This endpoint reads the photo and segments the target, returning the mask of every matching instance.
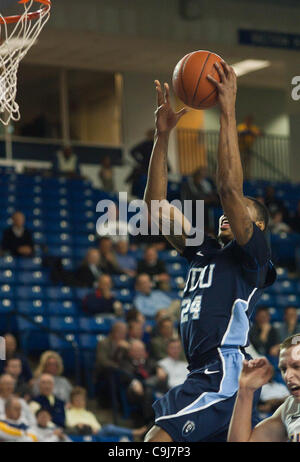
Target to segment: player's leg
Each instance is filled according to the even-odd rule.
[[[173,442],[173,440],[167,432],[161,428],[157,426],[153,426],[148,432],[145,437],[144,441],[147,442]]]

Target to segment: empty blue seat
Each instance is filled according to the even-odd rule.
[[[18,258],[18,268],[23,270],[26,271],[37,271],[41,269],[42,261],[43,260],[39,257],[36,257],[32,258]]]
[[[73,229],[70,221],[68,220],[61,220],[59,221],[51,221],[47,222],[47,232],[60,233],[72,233]]]
[[[16,260],[14,257],[10,256],[3,256],[5,257],[0,257],[0,269],[9,269],[11,270],[16,268]]]
[[[73,242],[73,238],[71,234],[65,233],[53,233],[49,234],[46,234],[46,241],[49,246],[68,246],[72,245]]]
[[[17,281],[22,284],[29,285],[45,285],[49,283],[49,279],[48,274],[44,271],[45,272],[39,271],[22,271],[18,273]]]
[[[269,289],[270,292],[282,294],[286,293],[287,294],[291,294],[296,292],[296,285],[295,281],[287,280],[277,280]]]
[[[130,289],[134,287],[134,283],[135,279],[129,276],[122,274],[124,275],[112,275],[113,286],[117,289],[126,288]]]
[[[260,299],[258,304],[262,306],[273,306],[275,303],[275,299],[274,295],[270,294],[265,292],[266,293],[263,293]]]
[[[0,285],[0,299],[9,299],[13,298],[14,294],[14,289],[8,284],[4,284]]]
[[[71,257],[73,253],[73,251],[72,247],[65,245],[58,246],[54,245],[49,245],[49,254],[55,256],[62,257],[60,258],[67,257]]]
[[[90,233],[95,233],[96,231],[96,225],[94,221],[83,221],[81,222],[75,222],[74,225],[74,230],[76,234],[77,235],[81,233],[89,234]]]
[[[48,313],[49,315],[70,316],[76,316],[77,310],[77,306],[75,302],[68,300],[64,300],[66,301],[49,301],[48,304]]]
[[[72,288],[66,286],[60,287],[61,286],[55,287],[57,286],[53,287],[50,287],[46,288],[46,295],[49,299],[54,301],[61,300],[72,300],[73,298],[73,292]]]
[[[9,283],[7,284],[12,284],[16,282],[16,272],[9,269],[6,270],[0,270],[0,284],[4,284]]]
[[[287,295],[286,294],[284,295],[276,295],[275,299],[276,301],[276,305],[280,307],[294,306],[299,307],[300,307],[300,296],[295,294],[291,294]]]
[[[18,312],[31,315],[31,316],[40,315],[45,315],[47,312],[47,305],[45,301],[46,300],[18,300],[16,304]]]
[[[77,246],[91,246],[95,245],[95,235],[93,234],[81,234],[77,235],[74,235],[74,245]],[[75,252],[76,254],[76,251]]]
[[[184,264],[176,262],[176,263],[167,264],[166,266],[167,268],[167,272],[168,272],[170,276],[175,277],[182,276],[180,277],[185,277],[187,272],[188,267],[186,266],[188,265]]]
[[[270,307],[269,310],[269,312],[271,316],[271,321],[272,323],[277,322],[281,322],[283,321],[284,311],[283,309],[272,307]]]
[[[185,261],[183,257],[174,249],[175,250],[171,250],[163,251],[159,252],[159,259],[160,259],[167,263],[174,263],[178,262],[181,263],[185,263]]]
[[[134,296],[134,292],[133,290],[125,289],[114,289],[113,292],[117,300],[121,302],[128,303],[132,302]]]
[[[110,332],[112,325],[115,320],[115,317],[109,317],[97,316],[93,318],[87,317],[80,317],[79,320],[79,327],[80,331],[87,332],[89,332],[107,334]]]
[[[15,290],[15,294],[18,299],[27,299],[31,300],[36,299],[44,299],[46,294],[45,295],[45,290],[42,286],[36,285],[38,286],[17,286]]]
[[[74,333],[78,331],[78,326],[77,319],[73,316],[51,316],[49,319],[49,325],[51,329],[51,330],[59,332],[69,332]]]
[[[78,340],[76,335],[72,334],[66,334],[60,335],[58,336],[54,334],[50,334],[49,337],[49,347],[54,350],[60,350],[58,351],[69,350],[74,350],[78,344]]]
[[[20,332],[25,331],[29,332],[30,331],[41,331],[41,327],[48,327],[48,318],[42,315],[31,316],[31,321],[28,319],[21,316],[17,316],[17,321]]]
[[[87,295],[93,291],[93,289],[89,288],[76,288],[75,291],[75,297],[76,299],[81,301]]]

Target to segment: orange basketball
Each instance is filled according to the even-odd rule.
[[[207,75],[209,74],[218,81],[220,81],[219,75],[214,65],[217,62],[222,61],[222,58],[214,53],[208,51],[200,50],[185,55],[177,64],[174,70],[172,82],[174,91],[181,101],[183,101],[186,105],[196,109],[207,109],[212,107],[217,104],[218,98],[218,92],[216,87],[207,79]]]

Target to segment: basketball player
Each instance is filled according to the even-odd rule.
[[[273,369],[266,358],[260,358],[255,360],[245,361],[239,382],[239,388],[229,430],[228,441],[235,442],[284,442],[289,441],[300,442],[300,334],[296,334],[286,339],[280,346],[279,365],[283,378],[290,392],[290,395],[272,416],[262,421],[252,431],[251,424],[251,412],[254,392],[260,387],[268,382],[273,374]]]
[[[145,442],[172,442],[226,441],[240,375],[245,354],[243,349],[247,344],[250,317],[264,287],[272,284],[277,276],[270,259],[270,253],[265,237],[268,221],[268,213],[262,204],[243,195],[243,175],[238,144],[235,115],[236,86],[236,76],[232,68],[224,63],[216,67],[222,83],[209,79],[218,87],[220,110],[220,135],[217,176],[218,190],[225,214],[220,218],[218,240],[206,236],[201,246],[186,246],[187,234],[165,236],[182,255],[188,259],[190,266],[183,295],[180,327],[182,340],[190,372],[184,384],[171,389],[166,395],[154,403],[155,423],[146,436]],[[160,83],[156,81],[157,100],[155,141],[149,168],[147,184],[144,197],[149,209],[152,200],[166,200],[167,182],[167,157],[169,134],[186,111],[174,112],[170,106],[169,87],[165,83],[163,92]],[[170,224],[187,220],[180,211],[171,207]],[[162,213],[159,218],[163,221],[166,217]]]

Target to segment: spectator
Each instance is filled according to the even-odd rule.
[[[87,251],[86,257],[83,262],[79,267],[75,273],[75,279],[78,286],[83,287],[94,287],[98,281],[101,271],[99,267],[100,263],[100,254],[98,249],[92,248]]]
[[[12,334],[8,333],[4,335],[6,352],[6,361],[12,358],[20,358],[22,365],[22,371],[19,377],[19,380],[25,382],[23,383],[28,383],[32,378],[32,374],[30,366],[26,357],[20,353],[17,349],[17,342],[15,337]],[[0,361],[0,374],[2,374],[4,370],[5,366],[5,361]]]
[[[155,360],[161,360],[167,356],[167,349],[169,341],[174,338],[179,337],[174,329],[174,325],[172,319],[167,316],[160,319],[158,323],[158,335],[154,336],[151,341],[150,345],[150,349],[151,355]],[[183,361],[185,358],[183,351],[181,351],[180,356]]]
[[[107,274],[122,274],[122,270],[117,262],[116,255],[113,249],[112,241],[110,237],[102,237],[99,241],[99,245],[98,249],[100,254],[100,267],[101,271]]]
[[[270,314],[268,308],[264,307],[259,307],[256,312],[255,318],[255,322],[251,328],[249,332],[249,339],[251,343],[259,354],[264,355],[278,356],[279,350],[279,339],[277,330],[270,324]]]
[[[129,236],[132,232],[132,227],[127,221],[120,219],[119,214],[119,210],[116,204],[113,204],[108,207],[107,216],[105,216],[106,220],[102,222],[97,222],[96,227],[98,236],[105,237],[109,236],[112,242],[115,244],[121,240],[129,241]]]
[[[47,409],[51,416],[52,422],[59,427],[65,427],[65,402],[61,400],[54,395],[54,387],[55,383],[53,375],[44,373],[40,376],[39,385],[39,394],[35,396],[29,405],[33,413],[35,413],[41,408]]]
[[[182,184],[181,193],[181,201],[188,200],[192,201],[192,216],[193,218],[192,223],[195,227],[196,223],[195,220],[197,207],[196,202],[198,200],[203,200],[205,203],[204,213],[205,225],[207,229],[214,227],[213,219],[212,214],[212,208],[219,204],[218,195],[217,197],[216,189],[212,181],[207,178],[207,169],[203,166],[195,170],[191,176],[189,176],[186,182]]]
[[[112,292],[112,279],[108,274],[104,274],[99,277],[98,281],[98,285],[96,290],[85,297],[83,301],[83,309],[86,313],[90,315],[103,314],[109,314],[119,316],[121,316],[123,311],[122,308],[122,304],[118,301],[117,301]]]
[[[102,160],[100,169],[98,175],[102,183],[102,189],[107,192],[111,193],[115,191],[114,176],[113,167],[112,169],[111,160],[110,158],[107,154]]]
[[[145,426],[139,429],[132,430],[127,428],[119,427],[112,425],[106,425],[102,427],[94,414],[86,409],[86,390],[81,387],[76,387],[72,390],[70,408],[66,410],[66,425],[70,434],[91,435],[97,435],[98,437],[113,436],[127,437],[131,439],[142,435],[147,431]]]
[[[289,225],[283,222],[283,215],[281,211],[276,211],[271,217],[269,228],[270,232],[274,234],[279,234],[283,232],[287,233],[291,232],[291,229]]]
[[[153,246],[151,246],[145,249],[143,259],[138,262],[137,271],[138,274],[145,273],[143,274],[148,274],[151,278],[156,284],[158,287],[160,282],[170,281],[170,277],[167,273],[166,267],[164,261],[158,259],[157,249]]]
[[[12,376],[15,380],[15,393],[18,394],[22,394],[23,392],[27,387],[22,377],[22,362],[20,358],[11,358],[6,361],[5,370],[5,374],[8,374]]]
[[[251,175],[251,161],[253,154],[253,146],[255,141],[257,137],[262,136],[261,130],[254,124],[254,119],[252,115],[248,115],[242,123],[237,126],[239,145],[244,172],[244,176],[246,180],[249,180]]]
[[[135,277],[136,276],[136,272],[137,264],[136,260],[133,256],[129,254],[129,248],[128,241],[126,240],[120,240],[116,243],[115,250],[115,255],[117,264],[123,273],[124,273],[131,277]]]
[[[58,151],[55,158],[53,165],[53,170],[55,174],[63,176],[72,177],[80,176],[80,168],[78,159],[76,155],[72,151],[71,146],[65,146],[63,149]]]
[[[277,212],[282,212],[284,218],[284,222],[288,220],[288,212],[284,205],[283,201],[277,198],[276,197],[276,193],[275,188],[269,185],[265,189],[265,204],[268,209],[270,213],[270,215],[274,215]]]
[[[15,379],[9,374],[3,374],[0,378],[0,416],[2,419],[5,415],[5,404],[8,399],[13,397],[14,395],[16,383]],[[24,400],[20,398],[19,401],[21,405],[21,412],[20,419],[25,426],[31,427],[35,425],[35,418],[28,405]]]
[[[279,336],[279,342],[281,343],[287,338],[297,333],[300,333],[300,323],[298,323],[298,316],[296,307],[290,306],[289,306],[285,308],[284,315],[284,323],[280,326],[278,330]]]
[[[64,367],[62,358],[59,354],[50,350],[43,353],[40,358],[39,364],[35,371],[35,381],[33,389],[34,394],[37,395],[39,392],[39,383],[40,377],[44,374],[49,374],[53,377],[54,383],[54,387],[53,394],[59,399],[67,403],[69,400],[72,386],[67,378],[62,375]]]
[[[181,359],[182,353],[182,348],[181,341],[177,338],[173,338],[168,341],[167,348],[167,356],[160,360],[158,363],[159,366],[164,369],[168,376],[168,387],[171,388],[184,383],[185,380],[189,372],[187,368],[188,365],[187,362]]]
[[[149,275],[145,274],[139,274],[136,279],[136,294],[133,301],[134,306],[143,314],[146,318],[153,319],[158,311],[164,308],[168,309],[169,314],[174,316],[178,319],[179,313],[179,300],[172,300],[170,297],[160,290],[152,290],[152,283]]]
[[[113,324],[110,334],[105,338],[99,341],[97,348],[96,361],[96,369],[100,377],[104,377],[111,371],[117,370],[119,366],[120,361],[128,347],[128,342],[126,341],[127,331],[127,325],[123,322],[118,321]]]
[[[297,204],[297,208],[294,215],[293,216],[291,220],[291,226],[293,230],[297,233],[300,233],[300,199]]]
[[[64,433],[63,429],[56,426],[51,420],[51,415],[48,409],[40,408],[36,413],[37,427],[33,430],[38,439],[38,442],[72,442],[72,440]]]
[[[25,227],[25,217],[23,213],[17,210],[12,216],[12,226],[4,230],[2,240],[2,250],[6,253],[8,253],[13,256],[24,257],[32,257],[34,252],[34,244],[31,232]]]
[[[149,359],[144,343],[138,340],[133,340],[129,346],[128,352],[121,363],[120,367],[121,375],[121,381],[126,388],[127,397],[131,404],[138,405],[139,409],[138,413],[134,421],[137,426],[150,423],[153,418],[153,412],[152,408],[153,398],[153,393],[158,392],[165,393],[167,390],[167,376],[163,369],[156,364],[153,360]]]
[[[22,407],[21,400],[16,397],[12,396],[6,400],[4,408],[4,414],[0,418],[0,442],[36,442],[38,441],[37,437],[32,430],[34,429],[22,420],[22,413],[23,409]]]
[[[139,311],[135,308],[132,308],[128,310],[125,315],[126,321],[127,325],[128,324],[132,321],[137,321],[141,323],[142,323],[143,327],[145,324],[145,316]]]
[[[128,323],[128,339],[129,343],[131,340],[141,340],[142,342],[144,335],[145,331],[144,330],[144,325],[140,322],[136,320],[133,320]]]

